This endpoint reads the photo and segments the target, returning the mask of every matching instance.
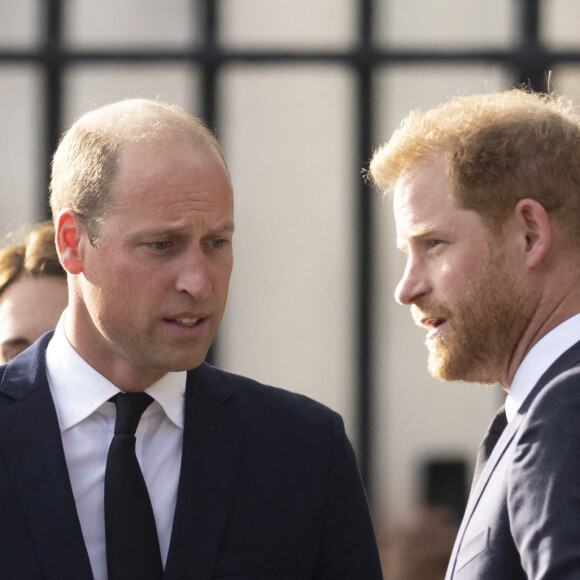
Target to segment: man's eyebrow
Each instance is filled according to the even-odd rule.
[[[235,230],[235,226],[234,222],[227,222],[220,226],[210,231],[217,233],[226,232],[232,232]]]
[[[431,225],[425,224],[419,224],[411,228],[409,234],[404,239],[398,236],[396,241],[398,249],[405,252],[408,248],[408,243],[404,240],[415,239],[420,239],[426,236],[432,235],[433,233],[437,231],[437,228]]]
[[[161,227],[139,232],[135,235],[150,237],[163,237],[178,236],[184,233],[188,228],[181,226],[170,226],[166,227]],[[211,234],[225,232],[233,232],[235,228],[234,222],[227,222],[209,231]]]
[[[3,348],[4,346],[15,347],[26,346],[24,347],[30,346],[31,342],[27,338],[23,337],[15,337],[4,340],[0,344]]]
[[[406,242],[401,239],[402,238],[397,237],[396,241],[396,245],[397,249],[401,251],[406,253],[408,249],[408,246]]]

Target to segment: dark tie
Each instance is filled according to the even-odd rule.
[[[135,433],[142,414],[153,400],[147,393],[120,393],[113,398],[117,411],[114,436],[111,443],[107,459],[105,478],[105,527],[108,576],[109,580],[157,580],[162,578],[163,574],[159,543],[151,502],[141,470],[135,454]]]
[[[502,405],[498,411],[490,424],[487,432],[483,440],[478,449],[473,479],[471,489],[472,493],[482,472],[496,444],[507,424],[507,418],[505,412],[505,406]]]

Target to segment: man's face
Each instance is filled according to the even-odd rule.
[[[434,376],[443,380],[464,380],[474,382],[491,383],[497,381],[509,363],[512,354],[533,313],[533,304],[525,283],[506,257],[506,245],[502,233],[493,237],[476,212],[457,208],[454,204],[442,162],[438,160],[430,164],[419,166],[398,182],[394,194],[394,210],[399,247],[407,254],[406,270],[394,293],[397,301],[411,306],[412,316],[417,325],[428,330],[426,341],[429,352],[429,370]]]
[[[0,364],[8,362],[39,338],[44,333],[55,328],[68,300],[67,283],[65,278],[57,276],[35,277],[21,276],[6,288],[0,297]]]
[[[96,369],[124,390],[142,390],[166,372],[192,369],[202,363],[217,331],[224,311],[233,262],[232,243],[234,225],[232,188],[226,169],[217,153],[183,139],[176,143],[135,143],[125,146],[121,154],[119,171],[112,190],[112,208],[101,227],[96,247],[91,246],[85,233],[81,237],[79,252],[83,273],[77,276],[74,309],[67,321],[67,335],[78,352]]]

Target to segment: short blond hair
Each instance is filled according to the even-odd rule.
[[[30,228],[24,240],[6,245],[0,250],[0,295],[14,282],[22,276],[27,276],[36,278],[53,276],[60,277],[66,280],[66,273],[60,264],[55,245],[55,231],[52,222],[43,222]]]
[[[202,121],[190,115],[182,107],[147,99],[129,99],[104,106],[88,113],[75,122],[61,140],[53,158],[50,191],[50,204],[54,219],[63,208],[71,208],[79,214],[85,225],[91,243],[97,244],[100,227],[110,208],[110,191],[118,170],[120,154],[124,144],[131,142],[165,140],[170,141],[177,138],[185,138],[200,146],[215,151],[225,163],[223,152],[214,136]]]
[[[413,111],[405,118],[389,140],[374,154],[370,167],[370,175],[374,183],[388,192],[392,190],[399,179],[418,165],[427,163],[442,155],[457,207],[476,211],[490,225],[498,225],[504,221],[520,199],[529,198],[536,200],[551,214],[560,217],[580,238],[580,121],[569,100],[560,96],[534,93],[523,89],[514,89],[505,92],[458,97],[427,112]]]

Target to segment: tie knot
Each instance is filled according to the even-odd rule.
[[[145,410],[153,401],[152,397],[146,393],[143,392],[139,393],[120,393],[110,399],[115,403],[117,415],[115,425],[115,435],[119,434],[134,435],[142,415]]]

